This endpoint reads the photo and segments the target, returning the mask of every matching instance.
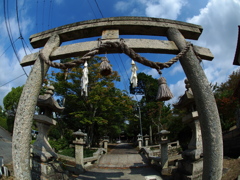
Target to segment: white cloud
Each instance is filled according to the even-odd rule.
[[[11,60],[4,55],[1,57],[0,66],[1,71],[0,76],[0,80],[1,84],[0,91],[1,95],[0,96],[0,104],[2,107],[3,103],[3,99],[7,94],[7,93],[11,91],[12,87],[16,87],[20,86],[24,84],[26,80],[26,75],[23,75],[24,73],[16,58],[17,57],[12,57],[12,60]],[[25,70],[28,72],[29,70],[29,68]],[[4,83],[8,83],[6,84],[4,85]],[[14,80],[16,78],[18,79]],[[18,78],[16,77],[20,77]],[[4,86],[2,86],[3,84]],[[15,81],[12,81],[13,80]]]
[[[115,5],[115,9],[118,11],[123,12],[133,3],[130,1],[118,1]]]
[[[205,8],[200,10],[200,14],[191,18],[187,19],[188,22],[201,25],[203,28],[203,32],[199,40],[195,43],[201,46],[209,48],[215,57],[212,62],[204,61],[204,69],[206,74],[208,78],[211,82],[218,82],[220,83],[227,80],[229,74],[231,74],[237,67],[232,65],[235,53],[237,41],[238,29],[238,25],[240,25],[240,2],[235,0],[230,1],[222,0],[212,0],[208,2]]]
[[[176,63],[178,64],[173,65],[170,71],[169,72],[170,75],[173,76],[179,73],[183,73],[183,69],[181,65],[179,64],[181,63]]]
[[[146,7],[145,12],[147,16],[153,17],[164,18],[173,19],[177,19],[178,15],[179,15],[182,8],[185,4],[186,4],[184,0],[150,0],[152,1],[147,1],[145,5],[146,5]]]
[[[179,101],[179,97],[183,95],[186,89],[185,90],[185,85],[184,81],[186,78],[179,80],[178,82],[174,84],[170,84],[169,87],[171,91],[174,96],[171,100],[167,101],[166,104],[174,104],[178,102]]]
[[[26,75],[22,75],[24,74],[24,72],[17,59],[12,47],[11,46],[5,23],[5,19],[1,16],[0,18],[2,21],[0,25],[1,32],[0,37],[1,42],[5,42],[1,44],[0,45],[0,53],[1,57],[0,66],[0,101],[0,105],[3,106],[3,99],[7,94],[7,93],[11,91],[12,87],[16,87],[21,86],[26,82]],[[9,14],[9,18],[7,22],[10,27],[10,33],[13,41],[16,48],[19,58],[20,62],[25,55],[25,52],[23,48],[22,49],[22,44],[20,39],[18,39],[20,35],[19,31],[18,24],[15,17],[14,17]],[[33,22],[32,24],[29,17],[25,17],[25,12],[21,14],[22,19],[21,19],[20,25],[21,31],[23,36],[27,34],[33,27]],[[28,75],[31,67],[26,67],[28,68],[24,68],[27,73]],[[28,48],[26,48],[27,53],[29,54]],[[20,4],[22,3],[20,0]]]
[[[159,78],[159,74],[156,69],[151,68],[149,71],[149,67],[148,69],[144,69],[143,72],[144,73],[148,75],[150,75],[154,78]]]
[[[61,4],[65,1],[63,0],[55,0],[54,2],[57,4]]]
[[[237,42],[238,29],[238,25],[240,25],[240,1],[232,0],[234,1],[218,0],[210,0],[206,6],[206,7],[200,10],[200,14],[191,18],[187,19],[187,22],[201,25],[203,28],[203,32],[198,41],[194,42],[194,44],[204,47],[209,48],[215,57],[213,61],[203,61],[202,66],[208,79],[210,83],[221,83],[226,81],[231,73],[239,67],[237,66],[233,66],[232,63],[234,58]],[[173,99],[166,103],[175,103],[178,101],[178,97],[184,94],[185,88],[184,79],[180,80],[175,84],[171,84],[170,87],[171,90],[174,95]],[[180,66],[175,66],[175,70],[173,67],[173,70],[177,72]]]
[[[150,17],[166,18],[171,19],[177,19],[178,16],[181,12],[182,7],[186,5],[186,0],[130,0],[128,1],[118,1],[115,6],[115,9],[120,12],[124,12],[129,14],[132,15],[140,16],[144,15]]]

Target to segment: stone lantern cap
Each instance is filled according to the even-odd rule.
[[[185,92],[183,96],[181,96],[181,97],[177,103],[173,104],[174,107],[178,109],[182,109],[185,108],[189,109],[194,103],[195,105],[195,102],[193,94],[187,79],[184,80],[186,81],[184,81],[186,85],[185,86],[187,90]]]
[[[137,135],[138,139],[138,140],[142,140],[142,135],[140,134]]]
[[[170,131],[165,130],[161,130],[159,133],[159,135],[166,135],[170,134]]]
[[[109,140],[109,136],[106,135],[104,136],[103,137],[104,140]]]
[[[149,138],[149,135],[147,134],[143,136],[145,137],[143,138]]]
[[[82,137],[83,138],[87,136],[87,134],[82,132],[81,129],[80,129],[72,134],[77,137]]]
[[[46,91],[44,95],[39,95],[37,103],[37,106],[44,108],[48,108],[55,112],[62,112],[64,109],[64,107],[59,106],[58,102],[52,97],[54,93],[53,94],[54,88],[53,86],[48,86]]]
[[[186,91],[184,95],[180,98],[179,102],[178,102],[175,104],[173,104],[174,107],[180,109],[185,108],[195,103],[194,99],[193,94],[187,91]]]
[[[161,130],[159,133],[161,140],[161,142],[167,142],[168,140],[168,136],[166,135],[170,134],[170,131],[165,130]]]
[[[87,135],[87,134],[82,132],[80,128],[79,130],[73,133],[73,134],[76,138],[75,137],[75,141],[72,142],[75,144],[84,145],[86,141]]]

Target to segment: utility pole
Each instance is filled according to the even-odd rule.
[[[141,115],[141,111],[139,103],[138,105],[139,115],[140,127],[140,131],[141,137],[143,135],[142,132],[142,128]]]

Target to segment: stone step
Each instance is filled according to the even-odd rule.
[[[139,154],[106,154],[102,156],[98,164],[98,167],[107,168],[124,168],[137,167],[141,167],[148,166],[146,157],[142,156]]]

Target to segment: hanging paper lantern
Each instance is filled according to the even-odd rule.
[[[112,69],[111,65],[110,65],[108,60],[107,57],[102,57],[101,59],[102,61],[100,65],[100,71],[101,75],[106,76],[110,75],[112,73]]]
[[[167,85],[166,79],[164,77],[160,77],[158,80],[159,88],[158,87],[158,92],[156,100],[162,101],[166,101],[171,99],[172,97],[173,99],[173,96],[168,86]]]
[[[138,81],[137,76],[137,72],[136,72],[138,69],[134,61],[132,60],[131,66],[132,65],[131,69],[132,73],[130,81],[132,85],[133,88],[137,87],[138,83],[137,85]]]
[[[84,64],[83,74],[81,80],[81,95],[89,96],[88,95],[88,93],[87,89],[89,80],[88,79],[88,75],[89,71],[88,70],[88,65],[86,60]]]

